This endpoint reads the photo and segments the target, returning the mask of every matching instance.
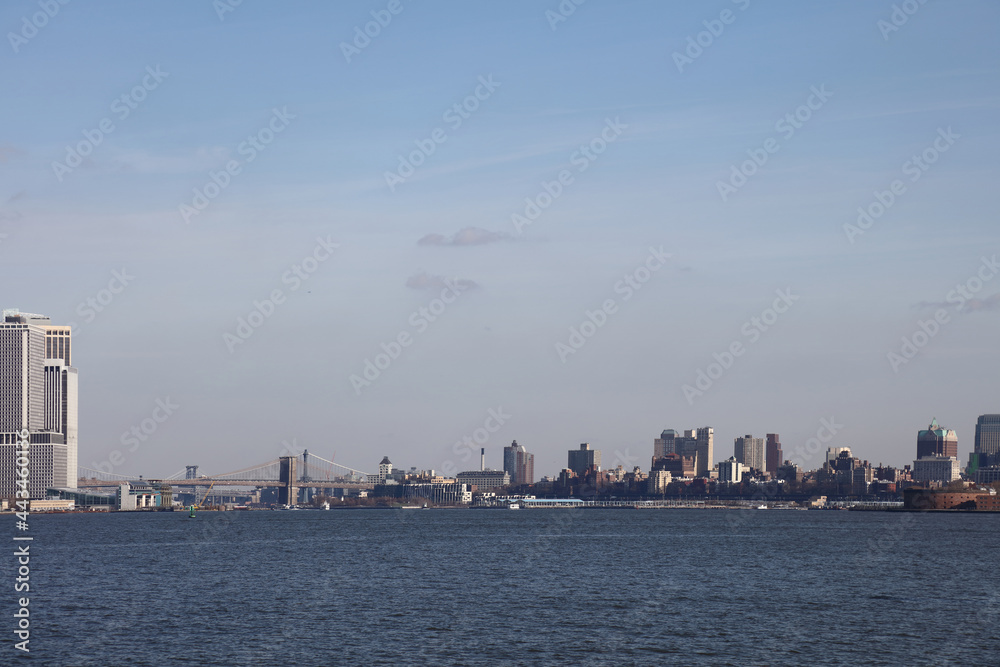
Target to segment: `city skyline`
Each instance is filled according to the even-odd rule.
[[[396,460],[469,463],[453,448],[499,410],[507,416],[485,445],[496,451],[515,438],[535,454],[536,471],[559,470],[568,447],[587,440],[606,453],[647,450],[649,435],[675,424],[713,424],[720,444],[745,433],[780,432],[787,458],[830,420],[843,425],[833,442],[895,466],[912,460],[912,428],[933,416],[958,431],[960,460],[971,451],[976,417],[995,410],[987,369],[1000,361],[992,336],[999,315],[992,157],[997,152],[997,7],[986,3],[923,4],[902,26],[891,24],[892,3],[740,3],[728,3],[734,22],[719,24],[719,8],[634,2],[627,10],[588,2],[554,22],[543,7],[526,1],[453,10],[408,4],[362,48],[353,43],[380,6],[240,6],[218,15],[210,4],[165,8],[110,1],[87,11],[70,2],[31,37],[7,42],[12,66],[0,74],[9,89],[32,90],[33,103],[4,108],[9,133],[0,143],[0,271],[6,303],[74,326],[74,362],[81,365],[80,433],[85,466],[123,452],[122,472],[170,472],[189,463],[222,470],[231,459],[269,460],[290,442],[363,470],[384,453]],[[37,4],[0,8],[0,22],[18,36]],[[130,435],[162,405],[176,406],[152,434]]]

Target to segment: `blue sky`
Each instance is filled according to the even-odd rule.
[[[869,460],[904,465],[915,456],[915,433],[933,418],[958,431],[963,464],[978,414],[1000,411],[995,383],[1000,276],[982,281],[970,306],[947,298],[997,252],[995,170],[997,147],[999,6],[985,1],[926,2],[890,33],[893,2],[585,2],[552,29],[557,2],[408,2],[349,63],[341,47],[390,3],[244,2],[220,17],[213,3],[69,2],[27,39],[14,38],[40,7],[18,0],[1,8],[4,105],[0,106],[0,302],[78,325],[75,363],[81,371],[81,464],[104,461],[165,396],[182,406],[115,470],[155,477],[195,463],[212,472],[276,458],[284,441],[368,471],[386,454],[398,465],[438,469],[471,465],[452,445],[484,425],[491,407],[511,416],[486,442],[489,466],[500,467],[500,448],[515,439],[536,454],[536,474],[554,474],[565,465],[565,451],[586,440],[604,451],[604,464],[646,465],[662,428],[715,427],[717,460],[730,456],[733,437],[778,431],[789,456],[832,417],[843,426],[831,442]],[[561,357],[558,346],[609,298],[616,309],[578,351]],[[445,277],[473,283],[419,333],[410,314],[435,306]],[[653,246],[672,256],[629,300],[614,287],[644,264]],[[385,177],[437,130],[445,136],[410,177],[390,190]],[[747,348],[700,396],[683,391],[736,341]],[[186,221],[180,209],[230,163],[239,169],[204,209]],[[413,338],[369,386],[351,381],[400,333]],[[743,328],[773,305],[776,290],[790,290],[798,299],[753,341]],[[898,179],[902,194],[861,235],[844,231]],[[572,179],[529,226],[511,222],[565,170]],[[227,344],[242,319],[278,289],[282,300],[247,339]],[[285,276],[317,249],[317,237],[339,245],[296,290]],[[725,201],[717,185],[767,144],[773,151]],[[108,119],[114,126],[69,173],[53,167]],[[240,145],[269,126],[277,109],[287,121],[250,163]],[[720,32],[680,72],[674,55],[709,28]],[[133,279],[98,312],[87,307],[123,268]],[[482,78],[494,83],[457,127],[448,110],[475,94]],[[611,122],[620,130],[598,156],[580,158]],[[927,150],[936,160],[915,181],[904,165]],[[890,361],[915,334],[925,345],[903,364]],[[939,309],[947,319],[925,342],[918,333]],[[790,135],[777,123],[797,111],[807,119]],[[122,103],[146,79],[125,118]],[[446,241],[417,243],[432,233]]]

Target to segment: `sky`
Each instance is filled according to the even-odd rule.
[[[80,374],[80,464],[129,475],[166,476],[195,463],[207,474],[246,468],[300,448],[369,473],[386,454],[396,466],[449,471],[478,468],[478,448],[486,447],[488,467],[502,467],[502,447],[515,440],[535,454],[536,477],[559,474],[569,450],[586,441],[603,452],[603,466],[648,467],[654,439],[664,429],[715,428],[715,461],[728,458],[736,436],[780,433],[786,458],[815,469],[829,446],[848,446],[861,459],[899,466],[913,462],[917,432],[933,420],[957,431],[962,464],[972,449],[976,416],[1000,411],[996,382],[1000,291],[995,174],[1000,100],[1000,5],[984,0],[933,2],[716,0],[698,3],[582,0],[487,3],[387,0],[351,2],[232,0],[157,3],[12,0],[0,6],[0,86],[0,303],[74,326],[74,363]]]

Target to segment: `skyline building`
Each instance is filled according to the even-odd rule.
[[[1000,465],[1000,414],[985,414],[979,416],[977,420],[973,453],[979,456],[978,467],[995,466]]]
[[[945,429],[939,426],[935,418],[928,428],[918,432],[917,441],[917,459],[928,457],[958,457],[958,441],[956,431],[952,429]]]
[[[754,438],[749,434],[742,437],[735,438],[734,443],[734,456],[737,461],[752,469],[762,472],[766,471],[765,444],[765,438]]]
[[[775,433],[770,433],[766,435],[766,456],[765,454],[767,472],[775,474],[781,466],[783,462],[783,454],[781,445],[779,435]]]
[[[504,448],[504,471],[510,475],[510,484],[517,485],[532,484],[534,481],[534,455],[530,453],[522,446],[517,444],[515,439],[511,445]]]
[[[47,316],[11,310],[3,310],[0,322],[0,496],[14,496],[16,492],[15,453],[18,432],[25,428],[30,435],[28,492],[33,499],[44,498],[49,488],[77,488],[78,436],[78,370],[71,366],[71,327],[54,325]]]
[[[673,429],[665,429],[658,438],[654,438],[654,446],[653,461],[672,454],[694,459],[695,463],[695,475],[699,477],[708,477],[714,466],[713,462],[714,450],[714,430],[711,426],[694,429],[685,430],[681,436]]]
[[[572,470],[578,476],[583,474],[588,468],[592,467],[596,470],[600,468],[601,464],[601,454],[600,450],[591,449],[589,443],[581,443],[578,450],[569,450],[568,455],[568,469]]]

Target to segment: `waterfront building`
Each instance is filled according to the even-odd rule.
[[[672,476],[670,472],[666,470],[652,470],[647,480],[647,492],[651,494],[660,494],[665,493],[667,486],[672,482]],[[641,474],[641,469],[637,472]]]
[[[504,448],[504,471],[510,475],[511,484],[516,485],[525,485],[534,483],[534,455],[527,452],[526,448],[517,444],[515,439],[510,446]]]
[[[776,476],[779,468],[782,464],[783,458],[782,448],[778,434],[770,433],[766,435],[766,448],[765,461],[766,469],[772,476]]]
[[[958,441],[956,432],[951,429],[945,429],[939,426],[935,418],[928,428],[918,432],[917,443],[917,459],[928,457],[958,457]]]
[[[581,475],[590,468],[600,469],[601,463],[601,454],[600,450],[595,450],[591,448],[589,443],[581,443],[578,450],[569,450],[568,455],[568,469],[572,470],[577,476]]]
[[[385,484],[388,479],[391,483],[395,481],[393,478],[393,466],[388,456],[384,456],[378,467],[379,472],[375,474],[369,474],[366,481],[370,484]]]
[[[44,498],[47,488],[77,488],[78,432],[78,393],[77,370],[71,366],[71,327],[54,325],[47,316],[4,309],[0,323],[0,496],[14,496],[16,492],[15,472],[17,433],[23,429],[29,432],[29,470],[28,487],[30,498]]]
[[[765,445],[765,438],[754,438],[748,434],[734,439],[734,456],[736,460],[750,468],[759,472],[763,472],[766,470]]]
[[[960,465],[956,456],[928,456],[914,460],[912,477],[914,481],[924,484],[940,483],[945,484],[960,479]]]
[[[457,482],[474,486],[479,491],[487,491],[502,488],[511,484],[510,476],[506,471],[484,470],[471,471],[461,472],[456,475]]]

